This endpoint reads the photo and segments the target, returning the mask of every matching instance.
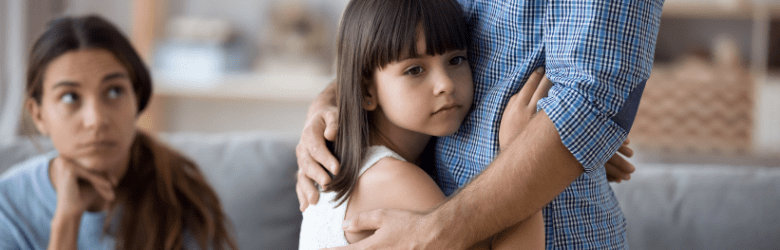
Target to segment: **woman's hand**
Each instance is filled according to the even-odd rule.
[[[537,112],[537,103],[541,98],[546,97],[548,92],[553,84],[544,74],[544,68],[539,67],[531,74],[520,91],[511,97],[505,107],[500,124],[499,131],[499,145],[502,150],[506,147],[511,140],[523,130],[530,120]]]
[[[55,215],[64,216],[79,216],[85,211],[90,208],[106,209],[115,198],[115,193],[114,189],[118,183],[118,181],[106,175],[96,173],[85,168],[79,165],[76,161],[62,157],[58,157],[53,160],[52,165],[50,170],[54,187],[57,193],[57,206]]]
[[[76,249],[81,218],[84,212],[89,208],[104,209],[115,200],[115,191],[118,181],[112,177],[99,174],[82,167],[74,160],[60,156],[53,160],[50,169],[51,180],[57,194],[57,203],[55,213],[51,223],[51,231],[48,249]]]

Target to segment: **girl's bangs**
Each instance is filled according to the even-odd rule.
[[[416,42],[419,35],[424,34],[426,46],[425,50],[427,55],[438,55],[454,50],[464,50],[468,48],[470,40],[469,33],[465,18],[458,4],[448,1],[422,0],[405,0],[394,6],[386,6],[388,11],[379,11],[377,23],[376,36],[371,43],[371,52],[364,69],[369,70],[383,67],[392,62],[401,60],[405,58],[418,56]]]

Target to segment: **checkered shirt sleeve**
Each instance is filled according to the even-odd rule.
[[[545,111],[556,126],[563,142],[584,167],[586,173],[592,173],[594,169],[602,166],[624,141],[630,128],[613,120],[624,109],[630,94],[648,79],[652,65],[661,7],[659,1],[595,1],[551,2],[548,8],[543,43],[546,50],[546,62],[548,79],[555,83],[548,97],[539,102],[539,107]]]

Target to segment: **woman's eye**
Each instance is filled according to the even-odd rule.
[[[116,99],[122,95],[123,91],[123,89],[119,87],[113,87],[109,89],[107,94],[109,99]]]
[[[419,66],[415,66],[413,67],[408,69],[405,73],[405,74],[410,75],[418,75],[422,73],[423,72],[423,68]]]
[[[66,93],[61,96],[61,102],[62,102],[66,104],[72,104],[76,102],[78,100],[78,96],[76,94],[72,93]]]
[[[467,59],[463,56],[456,56],[450,60],[450,65],[458,65],[465,61]]]

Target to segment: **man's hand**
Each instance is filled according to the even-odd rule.
[[[444,237],[438,237],[440,231],[436,229],[435,220],[430,220],[430,214],[391,209],[380,209],[362,213],[350,220],[344,222],[344,232],[356,233],[368,230],[376,230],[373,235],[353,244],[332,249],[339,250],[364,249],[458,249],[462,247],[448,245],[449,241]]]
[[[339,161],[329,152],[324,140],[335,141],[338,130],[338,110],[335,103],[335,84],[331,83],[317,98],[310,106],[308,111],[307,120],[301,135],[301,139],[296,148],[296,153],[298,165],[296,191],[300,205],[299,210],[304,211],[309,204],[316,204],[319,197],[319,192],[314,184],[315,182],[323,187],[330,183],[331,178],[322,166],[326,168],[334,175],[338,173],[339,169]]]

